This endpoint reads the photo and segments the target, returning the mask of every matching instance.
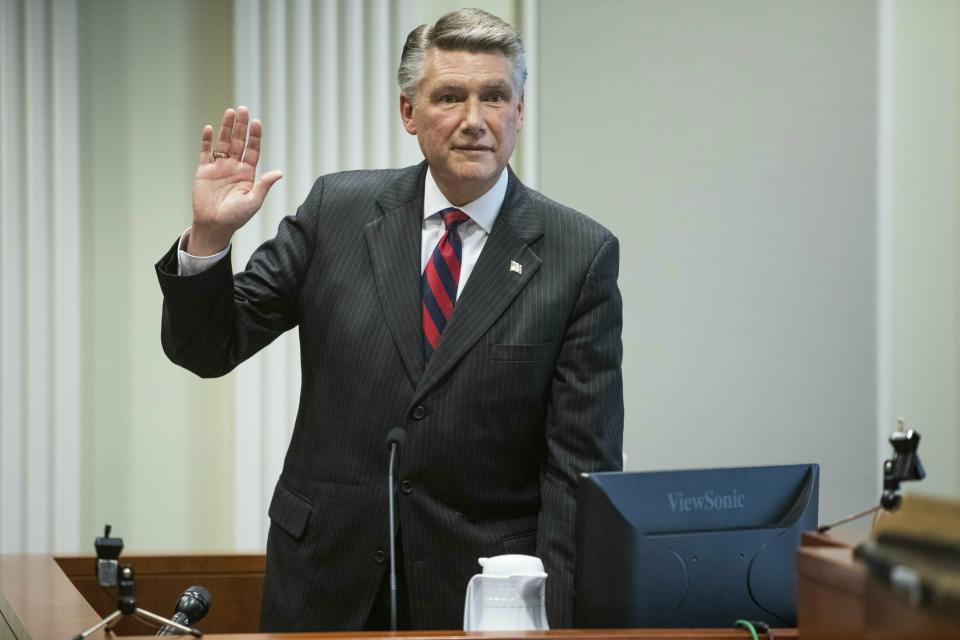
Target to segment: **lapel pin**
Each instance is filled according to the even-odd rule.
[[[522,265],[514,260],[510,260],[510,272],[518,274],[522,274]]]

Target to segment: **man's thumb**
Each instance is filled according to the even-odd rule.
[[[270,188],[279,180],[284,176],[280,171],[275,170],[263,174],[254,184],[252,190],[252,194],[259,206],[265,198]]]

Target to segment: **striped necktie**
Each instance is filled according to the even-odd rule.
[[[461,224],[471,219],[467,214],[457,208],[449,208],[440,212],[446,226],[446,230],[433,252],[424,270],[422,278],[422,312],[425,361],[428,361],[439,344],[440,338],[453,311],[457,296],[462,258],[462,245],[458,230]]]

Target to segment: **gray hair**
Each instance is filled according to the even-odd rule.
[[[404,46],[397,75],[401,93],[413,102],[424,73],[424,62],[429,51],[434,48],[447,51],[498,52],[507,57],[512,66],[514,86],[518,94],[522,94],[527,74],[523,45],[519,34],[514,27],[496,16],[478,9],[467,8],[448,13],[431,25],[420,25],[410,33]]]

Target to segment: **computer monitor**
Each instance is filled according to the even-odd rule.
[[[574,625],[581,628],[706,627],[731,627],[737,619],[760,620],[773,626],[796,627],[794,560],[802,532],[817,529],[819,465],[797,465],[651,472],[610,472],[583,474],[578,482],[577,545]]]

